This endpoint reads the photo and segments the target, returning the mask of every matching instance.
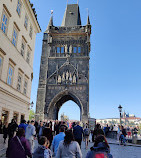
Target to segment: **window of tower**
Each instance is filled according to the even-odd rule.
[[[73,47],[73,52],[76,53],[77,53],[77,47]]]
[[[81,53],[81,47],[78,47],[78,53]]]
[[[60,53],[60,47],[57,47],[57,53]]]
[[[61,53],[64,53],[64,47],[61,47]]]

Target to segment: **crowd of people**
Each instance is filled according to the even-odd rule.
[[[5,144],[7,137],[8,139],[8,147],[6,153],[6,157],[9,158],[28,158],[26,157],[33,158],[50,158],[54,157],[59,158],[82,158],[82,154],[81,147],[82,141],[85,141],[85,148],[87,153],[88,151],[86,158],[95,158],[99,156],[108,158],[112,158],[112,155],[110,153],[110,148],[106,139],[104,132],[101,128],[99,124],[97,124],[94,131],[91,131],[87,123],[82,127],[81,128],[80,122],[74,122],[70,124],[70,123],[62,121],[48,121],[44,122],[42,121],[36,122],[32,120],[27,122],[24,120],[22,120],[20,125],[19,126],[13,118],[11,122],[3,128],[3,134],[4,142]],[[92,134],[92,139],[94,143],[94,144],[90,149],[90,151],[87,150],[90,139],[89,138],[90,134]],[[35,142],[37,142],[38,141],[37,145]]]

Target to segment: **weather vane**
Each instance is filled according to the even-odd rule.
[[[53,14],[53,10],[51,10],[51,14]]]

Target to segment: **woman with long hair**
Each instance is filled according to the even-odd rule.
[[[86,158],[95,158],[99,156],[100,158],[100,156],[104,158],[105,157],[109,158],[113,158],[113,157],[110,153],[110,148],[106,139],[104,135],[98,135],[100,136],[96,137],[95,141],[94,146],[89,149],[92,150],[88,152]]]
[[[70,158],[77,158],[75,157],[79,158],[82,158],[82,155],[81,150],[79,145],[75,140],[74,142],[74,137],[72,131],[66,131],[64,139],[64,141],[61,141],[59,145],[57,153],[56,158],[67,158],[65,157]]]

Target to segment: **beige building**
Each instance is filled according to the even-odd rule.
[[[36,34],[42,31],[41,30],[39,25],[35,14],[31,4],[30,4],[29,0],[0,0],[0,116],[3,122],[10,122],[12,118],[16,119],[19,124],[20,120],[24,118],[24,119],[28,120],[30,103],[31,86],[33,77],[33,63],[34,53]]]

